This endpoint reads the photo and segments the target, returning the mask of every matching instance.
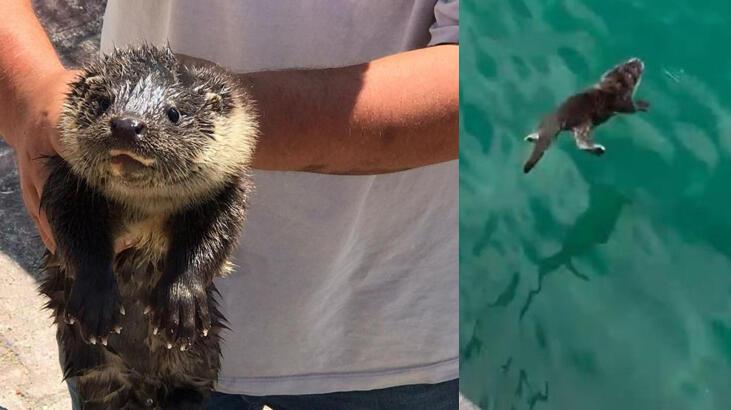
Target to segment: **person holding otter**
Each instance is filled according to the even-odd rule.
[[[458,1],[430,0],[347,2],[229,2],[108,0],[102,33],[101,52],[146,43],[170,47],[184,57],[216,64],[236,73],[248,87],[260,116],[260,134],[252,165],[254,185],[244,233],[234,253],[234,273],[216,281],[230,330],[223,333],[222,369],[207,408],[339,409],[400,408],[457,409],[458,392],[458,205]],[[62,67],[28,0],[0,0],[0,8],[14,17],[0,22],[0,134],[16,150],[24,198],[48,249],[55,250],[55,243],[38,204],[46,174],[38,157],[62,151],[56,128],[63,97],[76,73]],[[114,245],[117,252],[133,245],[134,237]]]

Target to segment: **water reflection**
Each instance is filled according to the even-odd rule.
[[[525,401],[528,405],[529,409],[533,409],[538,402],[548,402],[548,381],[544,382],[543,391],[537,390],[532,386],[525,371],[521,369],[518,386],[515,392],[515,397],[519,399],[523,397],[523,388],[526,387],[526,392]]]
[[[578,270],[573,262],[573,258],[580,256],[589,251],[595,246],[607,242],[616,225],[623,207],[629,202],[627,198],[608,185],[596,184],[589,187],[589,204],[586,210],[578,217],[576,221],[569,229],[563,241],[561,249],[554,254],[540,259],[536,264],[538,268],[538,285],[536,289],[531,290],[520,312],[520,318],[522,319],[530,307],[534,298],[540,294],[543,288],[543,282],[546,276],[562,267],[566,268],[569,272],[579,279],[588,281],[589,277]],[[517,278],[514,283],[517,287]]]

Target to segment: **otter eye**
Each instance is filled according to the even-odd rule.
[[[174,107],[168,108],[167,115],[169,119],[172,123],[178,123],[178,122],[180,118],[180,114],[178,110]]]
[[[111,105],[111,100],[107,97],[100,97],[97,101],[97,115],[99,116],[103,114],[108,110]]]

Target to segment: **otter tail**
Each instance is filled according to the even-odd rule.
[[[536,146],[531,154],[529,158],[525,163],[523,167],[523,172],[527,174],[528,173],[530,172],[537,163],[542,157],[544,153],[544,151],[539,151]]]
[[[560,131],[560,127],[555,116],[550,116],[543,121],[537,133],[531,134],[524,139],[534,143],[533,151],[523,167],[524,174],[530,172],[542,157]]]

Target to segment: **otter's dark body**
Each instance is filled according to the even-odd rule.
[[[244,222],[247,193],[251,187],[247,173],[250,147],[226,158],[211,158],[206,144],[253,145],[253,136],[236,135],[215,129],[246,104],[243,96],[223,74],[180,67],[170,51],[147,47],[117,53],[86,70],[70,94],[61,127],[62,140],[71,147],[64,160],[57,156],[48,160],[50,175],[41,198],[57,243],[57,255],[46,254],[43,264],[45,275],[40,291],[49,297],[48,307],[55,313],[65,377],[73,379],[86,409],[190,409],[199,408],[211,390],[220,368],[220,332],[225,322],[215,303],[213,279],[229,270],[228,258]],[[103,92],[115,99],[103,113],[91,115],[87,125],[80,110],[85,110],[99,96],[83,87],[97,74],[111,81]],[[162,89],[176,88],[176,92],[158,98],[145,90],[126,94],[119,89],[120,79]],[[167,108],[175,98],[185,111],[177,117],[169,114],[179,128],[170,127],[154,116],[161,100]],[[130,141],[120,129],[119,121],[144,121],[146,131]],[[123,236],[135,239],[132,247],[114,255],[114,241]],[[243,111],[233,121],[253,121]],[[201,149],[190,149],[185,158],[184,148],[200,144]],[[224,129],[243,129],[227,121]],[[196,89],[195,94],[184,95],[187,89]],[[232,144],[227,138],[244,138]],[[116,155],[120,149],[132,156]],[[179,117],[189,115],[188,124]]]
[[[529,135],[526,140],[535,144],[531,155],[524,165],[524,172],[528,173],[540,159],[558,134],[563,131],[573,131],[577,146],[582,150],[601,156],[605,151],[604,147],[593,142],[591,135],[593,128],[605,122],[617,113],[631,113],[648,110],[649,103],[642,101],[634,102],[632,98],[635,90],[639,83],[645,66],[639,59],[634,58],[615,67],[604,74],[599,82],[592,88],[571,96],[562,103],[555,112],[545,117],[541,122],[536,133]]]

